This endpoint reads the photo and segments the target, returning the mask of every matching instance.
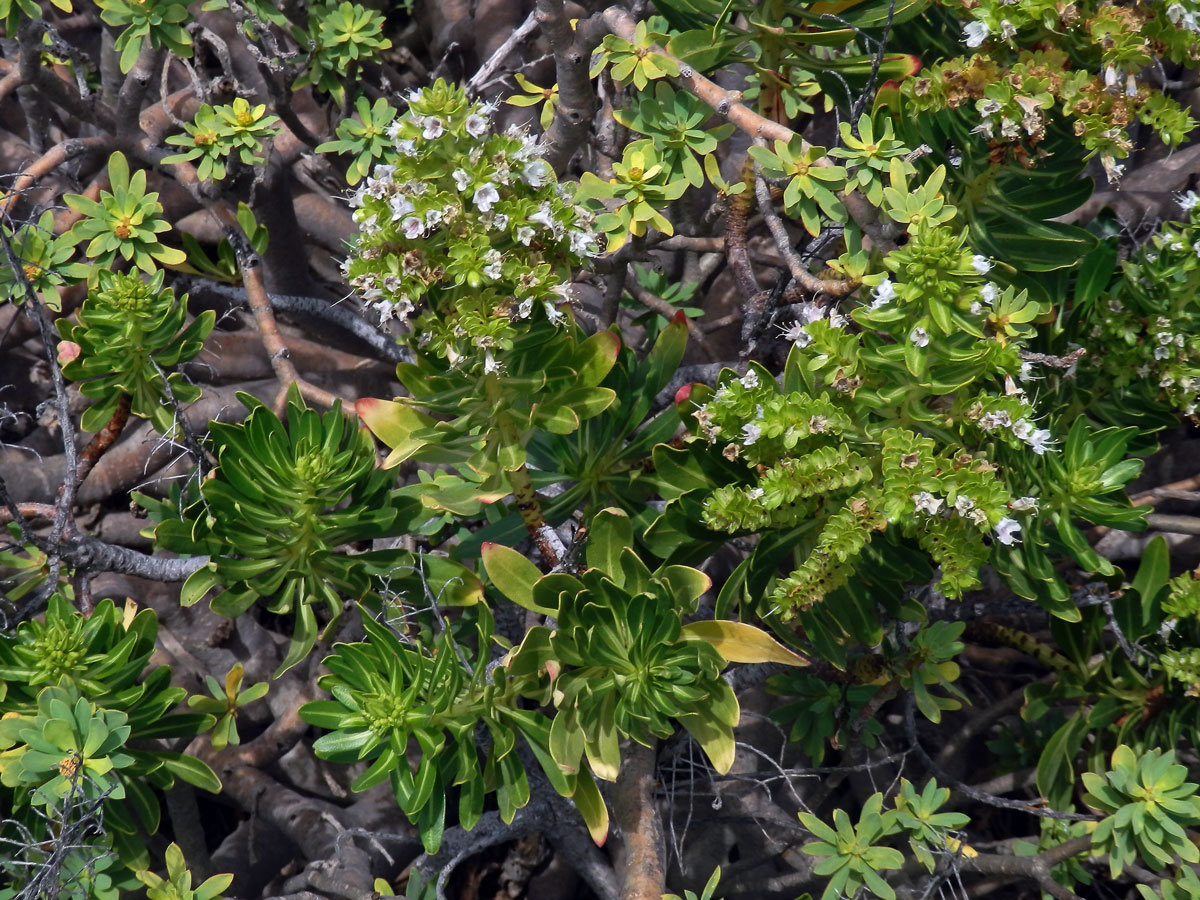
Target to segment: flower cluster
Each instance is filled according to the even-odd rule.
[[[1128,156],[1133,146],[1128,127],[1139,121],[1150,127],[1165,144],[1178,147],[1196,124],[1179,104],[1131,75],[1116,62],[1108,62],[1095,72],[1072,65],[1071,54],[1058,48],[1019,52],[1011,66],[998,61],[995,54],[977,54],[940,63],[904,83],[902,91],[917,111],[931,111],[971,104],[979,116],[973,131],[990,141],[1033,148],[1044,140],[1053,115],[1069,120],[1075,135],[1088,151],[1101,154],[1110,173],[1119,174],[1114,161]],[[972,38],[988,30],[979,21],[968,26],[968,46],[977,46]]]
[[[1189,213],[1189,222],[1165,222],[1156,233],[1123,267],[1123,277],[1117,278],[1113,292],[1102,296],[1087,310],[1080,324],[1079,340],[1105,348],[1105,352],[1088,355],[1080,364],[1084,372],[1102,380],[1097,389],[1104,390],[1110,385],[1120,390],[1139,384],[1152,398],[1194,417],[1200,409],[1200,314],[1196,310],[1195,296],[1200,287],[1200,207],[1193,192],[1180,196],[1180,204]]]
[[[488,121],[494,106],[468,102],[462,89],[440,82],[409,97],[409,112],[394,121],[386,132],[393,145],[351,198],[360,232],[343,269],[351,284],[382,318],[405,321],[418,345],[455,363],[461,359],[477,359],[512,346],[514,321],[538,315],[557,323],[565,319],[558,307],[566,298],[570,268],[597,251],[590,213],[573,203],[572,188],[559,184],[535,137],[515,131],[493,135]]]
[[[982,433],[1003,441],[1011,446],[1019,447],[1026,445],[1036,454],[1041,456],[1051,449],[1054,442],[1052,433],[1049,429],[1037,428],[1033,421],[1035,411],[1022,391],[1014,385],[1014,393],[999,396],[983,392],[965,407],[964,419],[974,424]]]

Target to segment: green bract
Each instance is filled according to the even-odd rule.
[[[372,105],[366,96],[360,95],[355,98],[355,109],[358,115],[358,121],[352,118],[346,118],[339,122],[336,129],[337,140],[324,142],[315,148],[318,153],[336,152],[340,154],[356,154],[347,170],[346,179],[349,185],[355,185],[365,176],[376,161],[382,158],[393,145],[387,132],[398,111],[381,96]]]
[[[830,157],[845,159],[849,176],[848,187],[861,191],[873,205],[882,206],[884,202],[884,190],[882,186],[881,173],[889,171],[891,160],[908,155],[909,149],[899,140],[895,139],[891,120],[885,120],[878,133],[872,119],[866,114],[859,119],[856,133],[850,122],[840,122],[839,132],[843,146],[832,149],[829,153]],[[911,174],[912,168],[909,164],[904,170]]]
[[[187,324],[186,296],[178,299],[170,288],[163,288],[163,274],[160,270],[147,282],[139,274],[125,275],[104,270],[96,275],[96,284],[77,313],[78,325],[65,318],[57,320],[61,337],[78,346],[78,353],[64,365],[64,376],[82,382],[81,393],[98,401],[82,415],[81,426],[85,431],[98,432],[108,422],[124,396],[130,398],[131,413],[149,419],[162,434],[170,433],[175,426],[176,405],[197,400],[202,392],[178,373],[165,371],[196,357],[214,325],[215,313],[208,309]]]
[[[607,246],[608,252],[615,252],[631,237],[644,236],[650,227],[668,235],[675,233],[672,224],[660,211],[670,202],[679,199],[690,185],[682,173],[673,173],[650,141],[642,141],[626,146],[622,161],[613,163],[614,177],[607,182],[586,171],[580,181],[579,199],[615,199],[617,203],[612,210],[599,215],[596,220],[597,229],[609,235]]]
[[[855,896],[863,887],[884,900],[895,900],[896,893],[880,876],[879,872],[900,868],[904,861],[903,855],[893,848],[875,845],[876,841],[894,831],[898,813],[892,810],[882,812],[882,795],[877,793],[871,796],[864,805],[858,825],[853,825],[848,815],[841,808],[834,811],[832,829],[813,814],[799,813],[802,823],[819,840],[803,845],[804,853],[824,858],[813,867],[814,874],[830,877],[821,900],[832,900],[844,896]]]
[[[605,35],[591,73],[593,77],[607,65],[614,80],[620,83],[631,83],[640,91],[645,90],[650,81],[680,75],[679,66],[675,61],[652,49],[656,43],[666,44],[666,36],[649,31],[646,22],[639,22],[636,27],[634,41],[630,42],[611,34]]]
[[[164,48],[181,57],[192,57],[192,37],[182,25],[190,19],[186,0],[98,0],[102,21],[113,26],[125,26],[116,39],[114,48],[120,55],[120,67],[123,74],[132,69],[147,37],[154,47]]]
[[[223,684],[210,675],[205,675],[205,683],[213,697],[193,696],[188,698],[188,705],[199,712],[217,717],[211,739],[214,750],[220,750],[230,745],[237,746],[240,742],[236,720],[238,709],[265,696],[270,688],[266,682],[259,682],[245,689],[241,689],[245,669],[240,662],[234,664],[226,675]]]
[[[1131,863],[1140,859],[1157,871],[1173,863],[1176,856],[1190,863],[1200,862],[1200,852],[1187,835],[1184,828],[1200,824],[1200,797],[1195,796],[1197,784],[1186,781],[1187,767],[1175,762],[1174,751],[1147,750],[1138,755],[1128,745],[1120,745],[1112,754],[1111,769],[1102,774],[1084,772],[1081,779],[1088,791],[1082,799],[1090,806],[1108,815],[1092,833],[1093,849],[1108,853],[1110,873],[1114,879]]]
[[[820,233],[822,214],[837,222],[846,222],[846,209],[836,193],[846,188],[847,170],[840,166],[817,163],[825,161],[826,151],[824,147],[809,146],[798,135],[789,142],[779,141],[774,142],[774,152],[763,147],[751,147],[749,152],[767,178],[788,178],[784,193],[784,203],[790,214],[798,216],[807,231],[814,236]]]
[[[73,254],[73,244],[55,235],[53,230],[54,212],[46,209],[35,222],[28,222],[13,232],[5,226],[1,226],[11,242],[12,250],[18,264],[16,268],[6,264],[0,267],[0,297],[21,305],[26,299],[26,282],[45,304],[55,311],[60,310],[60,299],[56,288],[70,281],[67,263]]]
[[[146,870],[135,872],[138,880],[148,888],[147,893],[148,900],[220,900],[220,895],[231,883],[234,877],[228,874],[214,875],[195,888],[191,887],[192,877],[182,853],[177,844],[171,843],[164,854],[167,868],[167,879]]]
[[[383,17],[371,9],[348,0],[331,0],[322,5],[314,4],[308,11],[308,37],[313,43],[313,51],[308,68],[293,85],[295,89],[311,84],[339,100],[343,97],[347,80],[352,82],[362,63],[374,61],[381,52],[391,47],[391,40],[380,36],[384,25]]]
[[[110,269],[118,256],[131,262],[148,275],[153,273],[157,263],[176,265],[185,262],[186,256],[182,251],[162,245],[157,235],[170,230],[170,225],[160,218],[162,208],[156,192],[146,192],[146,172],[140,169],[131,175],[124,155],[118,151],[108,158],[108,174],[111,191],[101,191],[99,202],[78,194],[66,194],[63,199],[69,207],[85,216],[64,235],[62,240],[72,247],[88,240],[84,253],[92,261],[88,281],[91,286],[101,270]]]
[[[264,141],[270,141],[280,132],[275,126],[280,118],[265,113],[266,105],[262,104],[252,107],[245,98],[237,97],[231,104],[215,107],[205,104],[199,107],[192,123],[184,125],[186,134],[166,137],[166,143],[188,148],[185,152],[165,157],[161,162],[169,164],[198,159],[197,174],[203,180],[221,181],[226,177],[228,161],[232,158],[247,166],[263,166],[267,160],[261,155]]]
[[[663,160],[671,176],[682,174],[693,187],[703,186],[705,179],[700,160],[717,149],[719,141],[729,137],[734,132],[734,126],[727,123],[706,130],[702,126],[712,118],[712,111],[702,101],[687,92],[676,92],[665,82],[657,82],[653,97],[643,96],[633,111],[614,110],[614,117],[626,127],[648,136],[650,143]]]
[[[527,107],[542,103],[542,108],[539,117],[539,124],[544,131],[549,129],[559,101],[559,93],[557,83],[549,88],[542,88],[530,81],[522,73],[515,73],[514,76],[520,86],[526,93],[509,97],[505,100],[507,104],[520,107]]]
[[[932,851],[946,849],[952,839],[947,836],[951,830],[965,826],[971,818],[960,812],[937,812],[950,798],[950,789],[939,787],[935,779],[930,779],[919,794],[915,788],[907,779],[901,779],[900,790],[895,799],[896,813],[896,823],[909,833],[909,844],[918,860],[932,873],[935,869],[936,863]]]
[[[105,804],[105,820],[123,857],[135,858],[139,851],[133,837],[140,827],[153,834],[159,822],[159,803],[151,788],[168,789],[176,777],[209,791],[219,791],[220,783],[207,764],[183,754],[154,748],[153,738],[189,738],[211,727],[215,719],[205,714],[173,711],[186,696],[185,688],[171,686],[171,670],[166,666],[148,667],[158,632],[158,619],[151,609],[137,610],[131,600],[122,612],[108,599],[97,604],[90,617],[83,616],[62,595],[52,595],[44,619],[23,622],[13,634],[0,635],[0,683],[8,689],[0,692],[0,722],[33,719],[49,700],[70,694],[70,704],[84,703],[109,731],[121,726],[130,737],[122,742],[118,787],[125,793],[124,801]]]

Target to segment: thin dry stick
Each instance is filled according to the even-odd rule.
[[[29,189],[36,180],[52,172],[64,163],[89,153],[99,153],[118,149],[122,143],[118,138],[108,135],[99,135],[94,137],[70,139],[58,143],[21,172],[15,180],[12,189],[0,197],[0,217],[9,214],[23,192]]]
[[[282,387],[274,405],[276,413],[283,412],[288,388],[294,384],[305,399],[331,409],[340,398],[329,392],[312,385],[300,377],[290,358],[290,353],[280,334],[262,278],[262,270],[256,255],[245,261],[239,256],[239,266],[247,293],[247,301],[254,316],[255,322],[273,369]],[[349,413],[354,404],[343,404],[341,408]]]
[[[836,280],[822,279],[809,271],[791,245],[791,241],[780,217],[774,208],[770,195],[770,190],[756,164],[755,169],[756,173],[755,184],[758,203],[776,246],[782,255],[793,279],[807,291],[812,294],[823,294],[834,297],[844,296],[858,287],[859,282],[852,280]]]
[[[0,80],[0,102],[13,91],[23,83],[22,75],[19,69],[15,67],[7,72]]]
[[[637,284],[635,280],[627,283],[627,288],[636,300],[648,309],[672,321],[676,319],[678,315],[683,315],[682,310]],[[692,319],[684,316],[683,321],[692,340],[698,343],[705,343],[707,336],[703,329]]]
[[[468,96],[474,96],[480,93],[486,85],[487,80],[491,75],[508,57],[515,48],[521,42],[539,26],[537,10],[530,12],[526,18],[498,48],[464,86]]]

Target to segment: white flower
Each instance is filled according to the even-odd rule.
[[[395,195],[390,199],[389,203],[392,213],[392,221],[399,221],[409,214],[414,212],[415,208],[410,199],[404,195]]]
[[[842,328],[848,323],[848,319],[836,309],[830,310],[829,325],[833,329]]]
[[[1009,40],[1017,34],[1018,29],[1009,20],[1005,19],[1000,22],[1001,36],[1004,40]]]
[[[404,124],[403,120],[397,119],[392,122],[387,128],[385,132],[388,138],[394,141],[398,138],[401,130]]]
[[[819,434],[823,433],[827,430],[828,424],[828,418],[823,415],[815,415],[810,417],[809,426],[810,433]]]
[[[760,487],[756,487],[749,490],[747,494],[748,499],[756,500],[761,498],[764,494],[764,490]]]
[[[1170,350],[1166,347],[1158,347],[1153,351],[1153,355],[1156,360],[1162,360],[1167,359],[1170,355]]]
[[[1110,154],[1102,154],[1101,159],[1102,166],[1105,170],[1106,176],[1110,184],[1117,184],[1124,173],[1125,165],[1116,163],[1115,158]]]
[[[1187,11],[1181,3],[1173,3],[1168,5],[1165,11],[1165,15],[1172,24],[1179,25],[1187,13]]]
[[[384,277],[383,284],[384,289],[392,293],[397,293],[401,288],[402,282],[398,275],[388,275]]]
[[[486,134],[488,126],[488,122],[487,118],[476,113],[471,113],[465,121],[465,129],[467,133],[476,138],[481,138]]]
[[[521,175],[521,179],[534,189],[538,189],[548,182],[553,176],[553,171],[547,163],[540,159],[535,159],[524,166]]]
[[[804,324],[808,324],[819,320],[824,317],[824,310],[815,303],[803,302],[798,307],[799,320]]]
[[[435,228],[442,222],[444,215],[442,210],[434,208],[428,210],[425,214],[426,225],[430,228]]]
[[[534,229],[528,226],[519,226],[516,230],[516,237],[519,242],[525,246],[529,246],[535,235]]]
[[[482,185],[475,190],[472,201],[481,212],[489,212],[494,204],[500,200],[499,194],[495,186],[489,182]]]
[[[759,380],[756,371],[750,368],[740,380],[743,387],[749,390],[753,390],[759,386]]]
[[[1119,70],[1110,64],[1105,68],[1104,75],[1104,82],[1106,89],[1112,90],[1116,88],[1119,82],[1121,74]]]
[[[961,515],[964,515],[975,507],[974,501],[969,497],[963,494],[959,494],[956,498],[954,505],[955,510]]]
[[[1138,94],[1138,89],[1135,75],[1131,74],[1127,75],[1125,90],[1125,95],[1131,97],[1136,97]]]
[[[1031,510],[1036,512],[1038,508],[1038,500],[1032,496],[1028,496],[1015,499],[1009,503],[1009,508],[1017,512],[1022,512]]]
[[[989,34],[988,26],[984,22],[974,21],[967,24],[964,29],[964,35],[963,40],[967,47],[972,49],[977,48],[982,44]]]
[[[517,317],[522,319],[526,318],[531,314],[533,302],[532,298],[527,298],[519,304],[517,312]]]
[[[969,510],[965,517],[974,524],[978,526],[984,526],[987,522],[987,515],[983,510],[977,508]]]
[[[595,248],[595,239],[594,235],[587,231],[578,229],[573,229],[568,232],[568,236],[570,244],[570,249],[573,254],[580,256],[588,256],[593,255]]]
[[[913,329],[909,335],[909,340],[918,347],[926,347],[930,341],[926,329],[918,326]]]
[[[1052,439],[1052,433],[1047,429],[1038,429],[1029,437],[1028,442],[1035,454],[1039,455],[1043,455],[1053,442]]]
[[[484,371],[485,374],[490,374],[498,371],[499,367],[491,352],[485,352]]]
[[[1024,361],[1021,365],[1018,375],[1018,379],[1023,382],[1027,382],[1033,380],[1040,380],[1040,377],[1032,374],[1033,370],[1033,363],[1029,361]]]
[[[990,117],[1000,112],[1003,107],[999,101],[992,99],[985,99],[978,102],[977,109],[984,118]]]
[[[986,282],[981,289],[981,296],[984,301],[989,304],[993,304],[999,295],[999,288],[994,282]]]
[[[742,440],[743,446],[749,446],[756,442],[761,435],[761,428],[753,423],[748,423],[742,426],[743,435]]]
[[[400,224],[405,237],[411,240],[419,238],[424,233],[424,224],[422,220],[415,216],[409,216]]]
[[[806,347],[812,342],[813,338],[807,331],[805,326],[802,322],[796,321],[789,327],[781,330],[783,337],[802,348]]]
[[[977,254],[972,257],[971,264],[975,271],[981,275],[987,274],[993,266],[992,262],[987,257]]]
[[[460,193],[466,190],[470,187],[472,181],[471,176],[464,170],[459,168],[452,171],[452,176],[456,184],[457,189]]]
[[[542,225],[553,233],[562,228],[562,227],[552,215],[550,209],[546,204],[542,204],[539,209],[528,217],[529,221]]]
[[[500,261],[496,261],[485,265],[482,269],[482,274],[490,280],[497,280],[501,277],[502,271],[502,265]]]
[[[547,318],[553,325],[557,326],[565,321],[565,315],[552,304],[548,301],[544,301],[544,306]]]
[[[893,300],[897,296],[894,284],[887,277],[875,287],[872,294],[873,298],[871,308],[877,308]]]
[[[1021,524],[1017,521],[1007,517],[999,519],[995,527],[996,540],[1005,545],[1011,545],[1018,540],[1018,534],[1021,529]]]
[[[1033,425],[1028,419],[1021,419],[1012,425],[1011,429],[1014,436],[1023,441],[1028,441],[1035,430]]]
[[[440,137],[444,132],[444,126],[442,122],[439,118],[431,116],[425,119],[423,125],[423,137],[426,139],[435,139]]]
[[[1200,205],[1200,197],[1195,190],[1184,193],[1179,193],[1175,195],[1176,201],[1184,212],[1190,212],[1198,205]]]
[[[1169,388],[1175,384],[1175,378],[1169,373],[1164,373],[1159,382],[1159,386],[1164,389]]]
[[[409,157],[415,157],[418,153],[414,139],[399,140],[396,144],[397,150],[403,155]]]
[[[981,303],[977,302],[972,302],[969,307],[969,312],[973,315],[981,315],[983,311],[983,307]]]
[[[943,500],[934,496],[928,492],[923,491],[916,494],[911,495],[916,511],[925,513],[932,516],[938,512],[943,502]]]
[[[990,432],[1000,428],[1005,428],[1011,426],[1011,419],[1007,412],[1001,410],[999,411],[985,413],[979,420],[979,426],[984,430]]]

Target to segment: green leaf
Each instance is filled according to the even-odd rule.
[[[1046,743],[1038,760],[1036,772],[1036,781],[1039,793],[1056,809],[1064,809],[1069,805],[1075,782],[1074,769],[1074,760],[1081,748],[1088,731],[1086,715],[1075,714],[1054,733]]]
[[[585,769],[579,773],[572,798],[584,821],[589,833],[596,845],[602,847],[607,839],[609,828],[609,816],[607,808],[596,784],[590,772]]]
[[[557,616],[557,609],[539,605],[534,600],[533,586],[543,577],[541,571],[524,556],[511,548],[495,543],[486,543],[482,545],[481,556],[485,570],[495,587],[508,599],[522,607],[543,615]]]
[[[810,662],[780,643],[773,637],[757,627],[734,621],[707,620],[686,624],[682,629],[682,635],[687,638],[702,640],[712,645],[726,661],[738,663],[777,663],[792,666],[807,666]]]
[[[180,753],[165,751],[156,751],[156,757],[162,759],[163,765],[169,772],[191,785],[215,794],[221,792],[221,781],[207,764],[196,758]]]
[[[623,510],[616,508],[606,508],[597,513],[590,526],[586,548],[586,558],[588,567],[607,574],[620,587],[625,586],[625,579],[620,560],[622,553],[625,549],[633,546],[633,531],[632,524],[628,516]]]

